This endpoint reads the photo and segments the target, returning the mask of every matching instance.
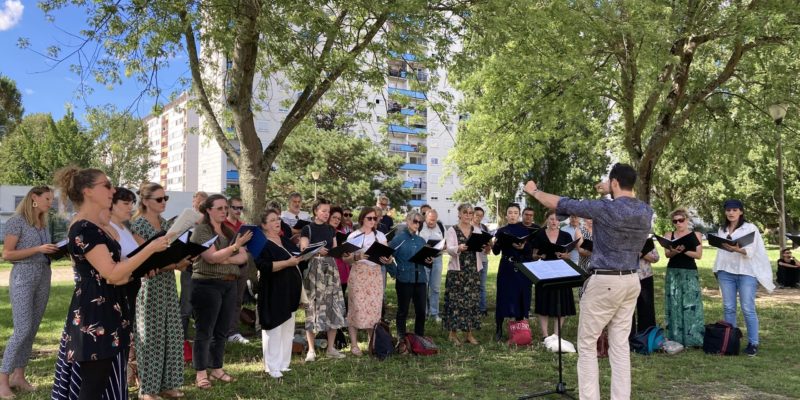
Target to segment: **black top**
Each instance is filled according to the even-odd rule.
[[[326,241],[325,247],[329,250],[333,248],[333,244],[335,236],[335,229],[327,223],[321,224],[311,223],[301,229],[301,237],[309,238],[309,243],[312,244],[322,241]]]
[[[667,268],[688,269],[697,270],[696,260],[693,258],[685,254],[686,251],[692,251],[696,250],[696,245],[690,248],[687,245],[684,252],[673,256],[669,259],[668,263]],[[673,231],[668,239],[675,240],[675,232]],[[690,232],[689,235],[696,235],[696,232]]]
[[[393,227],[394,223],[393,219],[387,215],[383,215],[380,220],[377,226],[376,230],[377,230],[385,234],[389,233]]]
[[[539,249],[539,253],[543,260],[556,260],[557,258],[554,251],[547,251],[553,248],[545,244],[550,243],[550,241],[546,233],[546,229],[541,229],[533,235],[535,236],[531,240],[533,241],[531,245],[532,249]],[[561,245],[565,245],[570,243],[573,241],[572,237],[569,233],[559,230],[558,238],[554,244]]]
[[[531,260],[532,250],[531,244],[536,240],[533,234],[525,242],[523,249],[521,250],[514,248],[511,242],[497,240],[493,246],[492,252],[496,255],[503,251],[502,259],[512,262],[526,262]],[[529,228],[521,224],[523,223],[516,223],[507,225],[498,229],[498,233],[502,232],[517,237],[522,237],[528,235],[530,232]]]
[[[105,245],[111,253],[112,259],[116,262],[120,262],[121,246],[102,229],[87,220],[79,220],[70,227],[68,235],[69,240],[68,251],[73,260],[75,287],[68,311],[64,332],[67,362],[98,360],[113,358],[123,349],[128,349],[132,336],[130,316],[131,316],[130,303],[123,286],[110,285],[87,260],[86,255],[99,245]]]
[[[281,237],[281,247],[269,239],[260,255],[258,255],[255,261],[260,274],[259,281],[260,285],[259,289],[258,302],[259,319],[262,329],[269,330],[279,326],[291,318],[291,313],[298,309],[302,287],[302,279],[300,271],[297,267],[292,266],[273,272],[273,262],[287,260],[291,258],[290,252],[296,252],[300,250],[286,237]]]

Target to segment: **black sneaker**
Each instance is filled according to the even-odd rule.
[[[750,344],[749,343],[744,351],[745,354],[752,357],[757,355],[758,350],[758,346],[756,345]]]

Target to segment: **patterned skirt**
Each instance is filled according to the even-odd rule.
[[[471,268],[464,268],[460,271],[448,270],[446,277],[444,300],[443,325],[446,331],[468,331],[480,329],[481,322],[479,305],[481,288],[480,283],[480,273],[474,266]]]
[[[141,394],[155,394],[167,390],[180,388],[183,384],[183,337],[180,319],[179,302],[174,273],[169,271],[144,280],[136,300],[137,305],[135,346],[141,384],[139,389]]]
[[[350,272],[348,287],[348,305],[347,322],[349,326],[359,329],[371,329],[380,319],[384,293],[382,268],[378,265],[369,261],[363,260],[354,264]]]
[[[691,269],[668,268],[665,281],[665,312],[666,334],[667,338],[687,346],[702,346],[704,334],[704,313],[702,299],[702,294],[699,282],[697,270]]]
[[[66,347],[66,342],[63,337],[60,342],[56,364],[54,382],[51,394],[51,400],[76,400],[79,398],[81,385],[80,362],[67,362]],[[127,379],[126,375],[127,371],[128,351],[119,351],[116,356],[112,361],[112,370],[109,376],[106,388],[100,400],[128,400]]]
[[[303,286],[306,291],[309,303],[306,309],[306,316],[305,329],[316,333],[347,326],[345,319],[345,304],[337,267],[333,257],[313,257],[309,262],[309,266],[303,281]]]

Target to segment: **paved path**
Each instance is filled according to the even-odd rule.
[[[57,267],[53,268],[51,278],[51,284],[62,284],[73,281],[73,271],[71,266],[66,266],[62,267]],[[0,286],[8,286],[11,269],[2,269],[0,272]]]

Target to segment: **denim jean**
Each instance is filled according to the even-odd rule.
[[[755,277],[748,275],[732,274],[725,271],[717,271],[717,277],[722,296],[723,304],[724,320],[732,325],[737,326],[737,301],[736,296],[738,292],[742,312],[746,326],[749,343],[755,345],[759,345],[759,323],[755,305],[755,301],[756,291],[758,283]]]
[[[434,318],[438,316],[439,312],[439,302],[441,282],[442,262],[442,256],[435,258],[433,263],[432,268],[427,268],[425,269],[428,276],[428,316]]]

